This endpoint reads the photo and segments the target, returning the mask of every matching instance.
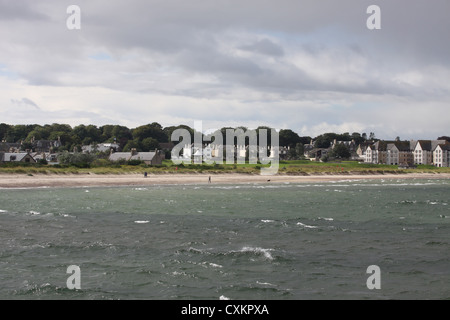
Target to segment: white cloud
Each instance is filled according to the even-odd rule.
[[[239,2],[227,1],[139,1],[117,2],[80,0],[82,30],[69,31],[66,27],[66,4],[43,1],[17,5],[9,1],[0,1],[0,109],[3,123],[40,123],[63,122],[75,125],[81,123],[103,124],[116,123],[133,127],[155,120],[165,126],[202,120],[212,126],[241,125],[252,127],[266,125],[278,128],[290,128],[304,135],[316,135],[326,131],[374,131],[380,136],[431,137],[449,134],[447,117],[430,117],[445,114],[450,98],[450,44],[442,38],[442,30],[449,30],[450,23],[446,15],[450,6],[448,1],[436,0],[433,4],[407,1],[385,2],[382,6],[382,30],[370,31],[365,27],[366,11],[369,1],[252,1]]]

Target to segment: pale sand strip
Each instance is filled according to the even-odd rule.
[[[436,174],[410,173],[408,174],[382,174],[352,175],[348,174],[330,175],[309,175],[305,176],[283,175],[266,176],[242,174],[165,174],[149,175],[145,177],[141,174],[108,175],[86,174],[71,174],[63,175],[51,174],[47,175],[43,174],[36,174],[32,176],[17,174],[0,174],[0,188],[20,188],[53,187],[112,186],[139,186],[165,184],[208,184],[208,178],[210,175],[212,184],[234,184],[257,183],[292,183],[321,182],[347,180],[376,179],[450,179],[450,174],[444,173]]]

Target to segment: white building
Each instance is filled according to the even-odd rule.
[[[414,155],[414,164],[418,164],[431,165],[433,164],[433,151],[438,146],[436,145],[443,144],[443,145],[447,142],[444,140],[418,140],[413,151]]]
[[[102,144],[90,145],[85,145],[81,147],[83,153],[100,152],[110,152],[111,149],[115,150],[113,151],[118,151],[120,147],[119,144],[115,143],[100,143]]]
[[[450,167],[450,144],[446,143],[448,144],[439,144],[434,148],[433,153],[433,161],[435,166],[438,167]]]

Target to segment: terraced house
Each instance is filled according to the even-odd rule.
[[[438,144],[433,151],[433,153],[434,165],[438,167],[450,167],[450,144],[448,143],[446,144]]]
[[[396,165],[408,167],[415,165],[433,165],[439,167],[450,167],[449,161],[450,159],[449,153],[450,147],[450,142],[443,140],[412,140],[410,141],[378,141],[366,146],[360,146],[361,154],[363,154],[364,162],[368,163],[381,164]]]

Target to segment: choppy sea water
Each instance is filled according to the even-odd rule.
[[[450,299],[450,180],[372,180],[346,181],[337,182],[288,184],[192,185],[131,187],[0,189],[0,299],[256,299],[260,300],[327,299]],[[381,289],[369,290],[366,283],[371,274],[366,272],[369,265],[379,265]],[[80,290],[67,288],[67,279],[72,275],[66,271],[69,265],[80,266]]]

